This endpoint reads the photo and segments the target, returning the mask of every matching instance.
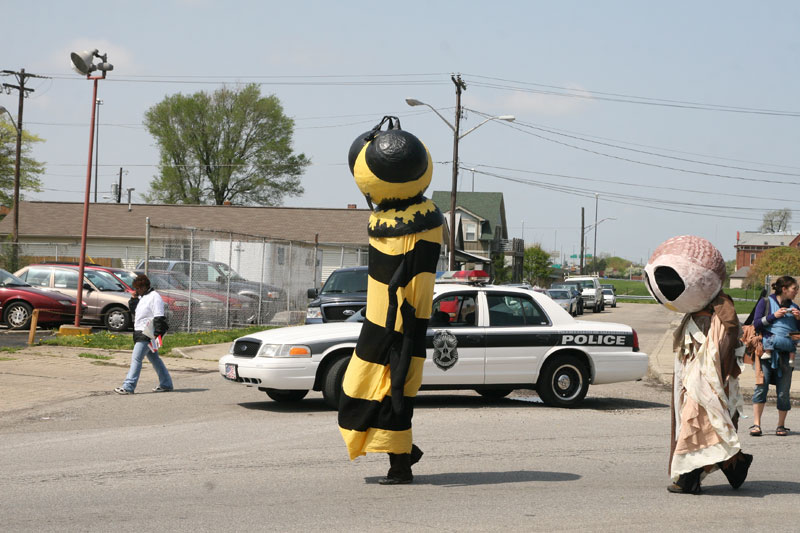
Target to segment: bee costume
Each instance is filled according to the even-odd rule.
[[[339,406],[338,423],[351,460],[370,452],[389,453],[391,468],[381,484],[411,483],[411,467],[423,454],[412,442],[411,422],[415,398],[422,380],[427,324],[431,314],[433,288],[442,239],[443,216],[433,202],[422,195],[432,178],[432,163],[427,148],[414,135],[402,130],[397,117],[385,117],[374,129],[358,137],[350,147],[349,165],[357,185],[373,210],[368,223],[369,254],[367,304],[365,320],[355,349],[344,376]],[[389,129],[380,131],[385,122]]]

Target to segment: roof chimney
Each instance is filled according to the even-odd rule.
[[[357,205],[355,204],[347,204],[347,209],[357,209]]]

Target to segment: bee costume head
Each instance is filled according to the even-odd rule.
[[[407,204],[410,200],[419,198],[431,182],[432,174],[432,164],[428,150],[422,142],[414,135],[401,129],[399,119],[395,117],[385,116],[375,128],[357,137],[350,147],[348,158],[349,166],[359,189],[365,196],[371,208],[374,201],[380,208],[398,202]],[[387,123],[387,130],[380,130]]]

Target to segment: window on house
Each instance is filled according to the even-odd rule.
[[[277,262],[280,266],[285,264],[286,255],[286,251],[284,246],[278,246],[277,249]]]
[[[467,241],[477,241],[477,224],[470,222],[464,223],[464,229],[465,233],[464,240]]]
[[[751,253],[750,256],[750,265],[754,264],[756,258],[756,254],[755,253]]]

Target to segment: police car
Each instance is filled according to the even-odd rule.
[[[620,324],[577,321],[546,295],[521,288],[484,284],[477,278],[471,283],[437,283],[434,290],[433,307],[427,335],[427,356],[424,366],[422,390],[446,390],[471,389],[488,398],[503,398],[516,389],[535,389],[545,404],[570,408],[580,403],[587,393],[589,385],[638,380],[648,371],[648,356],[639,350],[637,334],[631,327]],[[363,318],[360,312],[346,322],[289,327],[269,330],[237,339],[219,362],[219,373],[229,381],[257,388],[276,401],[300,401],[310,390],[321,391],[326,402],[333,408],[337,407],[344,371],[356,344]]]

